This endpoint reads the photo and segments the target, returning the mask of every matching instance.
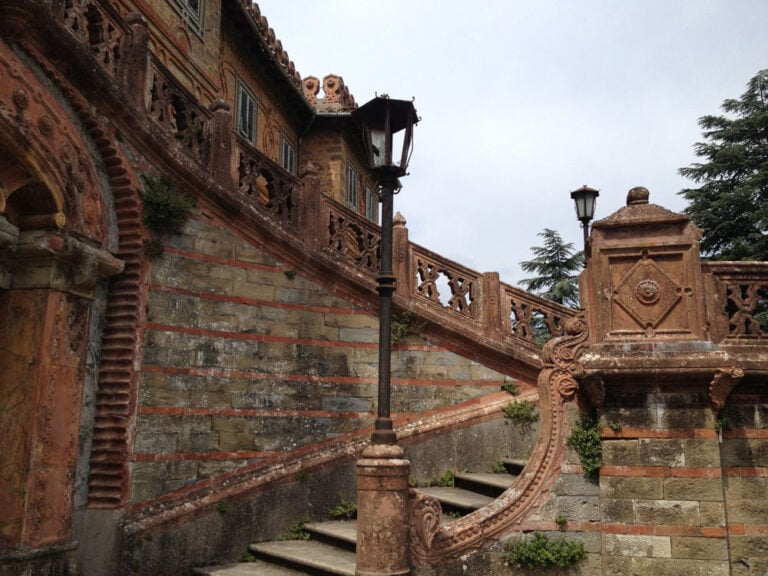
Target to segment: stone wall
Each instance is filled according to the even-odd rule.
[[[151,262],[134,456],[132,501],[143,501],[242,465],[355,432],[372,423],[377,389],[378,318],[343,295],[334,293],[271,256],[268,247],[252,245],[227,229],[226,225],[202,212],[186,227],[183,234],[170,240],[163,255]],[[392,364],[392,412],[397,416],[420,413],[459,403],[499,390],[505,376],[413,335],[396,345]]]

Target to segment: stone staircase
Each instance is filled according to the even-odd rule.
[[[253,557],[252,561],[216,566],[201,567],[194,570],[194,576],[355,576],[356,520],[331,521],[306,523],[303,528],[310,536],[308,540],[284,540],[256,543],[249,545],[249,554]],[[453,478],[453,486],[430,486],[418,489],[440,500],[444,515],[444,523],[490,504],[494,499],[511,486],[525,465],[525,460],[504,460],[505,473],[484,473],[462,472],[456,473]]]

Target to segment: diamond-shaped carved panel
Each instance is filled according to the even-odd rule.
[[[656,328],[661,321],[670,313],[681,299],[683,290],[665,270],[651,259],[643,258],[636,263],[624,276],[614,290],[614,301],[620,306],[643,328]]]

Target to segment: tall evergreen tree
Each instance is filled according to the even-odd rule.
[[[695,153],[705,161],[679,169],[680,174],[702,185],[697,188],[684,189],[679,193],[691,202],[685,211],[703,231],[701,246],[704,255],[721,260],[768,260],[768,70],[762,70],[748,82],[747,89],[740,99],[726,99],[722,105],[724,116],[707,115],[700,118],[698,122],[706,141],[695,144]]]
[[[546,298],[562,304],[576,308],[579,306],[578,287],[578,274],[583,264],[583,252],[574,250],[574,243],[565,243],[557,231],[546,228],[537,235],[543,239],[543,246],[530,248],[535,258],[520,263],[523,271],[537,275],[520,281],[524,288]]]

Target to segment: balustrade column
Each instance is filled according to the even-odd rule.
[[[498,341],[502,340],[503,336],[503,326],[501,302],[502,302],[501,284],[498,272],[485,272],[482,277],[482,288],[480,305],[482,313],[482,323],[485,336]]]
[[[396,279],[396,284],[399,290],[394,294],[400,299],[409,299],[413,291],[413,283],[414,279],[410,273],[410,263],[409,236],[405,218],[398,212],[394,218],[392,235],[393,247],[393,275]]]
[[[232,118],[231,107],[222,100],[218,100],[209,107],[212,114],[210,125],[210,165],[209,169],[212,177],[216,184],[229,191],[234,190],[236,185],[234,173],[236,168],[233,150]]]
[[[323,224],[327,225],[327,221],[323,222],[323,218],[327,216],[325,212],[320,209],[321,201],[321,190],[317,167],[309,162],[301,175],[302,183],[297,199],[299,210],[299,216],[298,229],[303,233],[303,240],[306,245],[316,250],[320,250],[327,241],[327,232],[323,233]]]
[[[123,43],[123,65],[122,74],[125,93],[130,100],[135,112],[142,116],[146,116],[146,107],[145,100],[147,88],[147,79],[149,48],[149,33],[147,21],[141,14],[133,12],[126,17],[126,21],[132,32],[125,36]]]

